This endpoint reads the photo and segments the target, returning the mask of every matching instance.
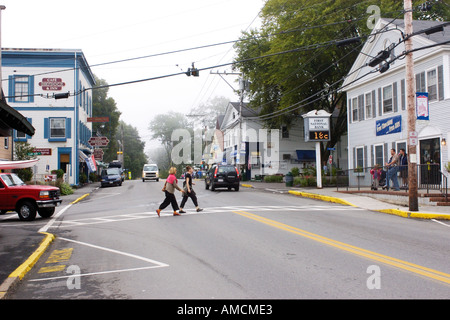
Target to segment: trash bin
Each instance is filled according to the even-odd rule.
[[[293,185],[293,174],[290,172],[288,172],[285,177],[285,182],[287,187],[292,187]]]

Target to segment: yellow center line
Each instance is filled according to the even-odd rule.
[[[442,272],[405,261],[384,255],[368,250],[328,238],[276,221],[254,214],[244,211],[234,211],[232,212],[247,218],[263,223],[267,225],[293,233],[318,242],[329,245],[336,248],[373,260],[393,266],[430,278],[450,284],[450,274]]]

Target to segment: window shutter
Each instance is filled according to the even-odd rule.
[[[394,112],[398,112],[398,104],[397,95],[398,97],[397,90],[397,82],[394,82],[393,85],[393,110]]]
[[[44,139],[49,139],[49,118],[44,118]]]
[[[31,125],[32,123],[32,118],[27,118],[27,120]],[[26,134],[26,139],[31,139],[32,137],[33,136],[27,135]]]
[[[375,166],[374,165],[375,160],[374,159],[374,146],[372,145],[370,146],[371,154],[371,167]]]
[[[8,78],[8,97],[9,95],[8,101],[10,102],[14,102],[14,80],[13,76],[10,75]]]
[[[402,79],[401,82],[401,108],[402,110],[406,110],[406,92],[405,79]]]
[[[363,171],[367,172],[368,162],[368,156],[367,147],[365,144],[363,151],[364,153],[363,158],[364,160],[363,167],[365,167],[367,168]]]
[[[372,106],[373,118],[376,118],[376,103],[375,90],[373,90],[372,93]]]
[[[34,76],[29,76],[28,79],[28,92],[29,96],[28,98],[28,102],[34,102]]]
[[[378,88],[378,113],[381,117],[382,113],[382,92],[381,88]]]
[[[438,97],[439,101],[444,100],[444,91],[443,74],[443,67],[444,66],[440,65],[437,70],[438,76]]]
[[[352,123],[352,110],[351,99],[348,99],[347,111],[348,119],[348,123]]]
[[[65,127],[66,138],[69,139],[71,138],[71,118],[66,118],[66,129]]]
[[[356,149],[357,148],[353,147],[353,169],[357,168],[356,167]]]

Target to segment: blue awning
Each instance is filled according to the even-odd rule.
[[[316,153],[315,150],[296,150],[298,160],[309,161],[315,161],[316,157]]]

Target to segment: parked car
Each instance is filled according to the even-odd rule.
[[[101,187],[118,185],[119,186],[123,185],[122,184],[122,179],[120,169],[116,167],[111,168],[103,169],[101,175]]]
[[[35,219],[37,212],[42,218],[47,218],[52,216],[55,210],[55,207],[61,204],[62,200],[60,198],[60,189],[56,187],[45,185],[27,185],[14,173],[0,173],[0,209],[1,213],[5,213],[8,211],[15,211],[18,213],[20,220],[31,221]]]
[[[159,170],[157,164],[145,164],[143,168],[142,177],[142,181],[144,182],[147,180],[156,180],[158,183],[159,179]]]
[[[230,191],[232,187],[237,191],[239,190],[240,182],[240,175],[238,169],[233,165],[222,165],[213,165],[210,170],[206,172],[205,181],[205,188],[207,189],[211,188],[211,191],[213,191],[217,188],[228,188]]]
[[[118,168],[121,176],[122,182],[125,180],[125,170],[122,166],[122,163],[120,161],[116,160],[113,161],[108,164],[108,168]]]

